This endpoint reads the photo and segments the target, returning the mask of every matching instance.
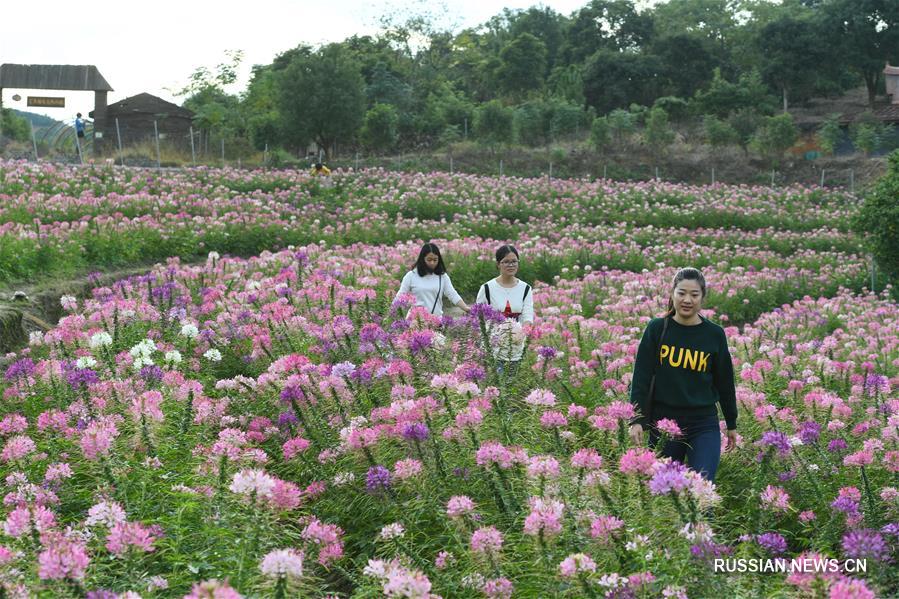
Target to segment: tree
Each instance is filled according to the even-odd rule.
[[[882,73],[885,62],[899,60],[899,3],[894,0],[829,0],[822,4],[823,18],[827,33],[825,37],[829,44],[835,45],[847,65],[864,79],[868,93],[869,106],[873,109],[876,95],[882,80]]]
[[[743,8],[739,0],[669,0],[654,6],[653,19],[660,37],[687,35],[697,39],[707,40],[713,43],[719,56],[727,61],[727,52],[732,43],[733,34],[738,30],[737,13]]]
[[[650,105],[657,96],[658,78],[660,69],[658,57],[630,52],[621,52],[609,50],[600,50],[590,57],[585,66],[583,74],[585,98],[588,106],[592,106],[600,113],[605,113],[616,108],[626,107],[633,103]]]
[[[577,133],[585,122],[586,113],[581,107],[559,99],[554,99],[547,102],[547,106],[549,113],[549,135],[550,141],[554,142],[560,138],[572,135]]]
[[[516,14],[510,18],[509,27],[509,34],[514,38],[526,33],[534,36],[542,42],[546,50],[546,60],[547,72],[555,66],[564,40],[564,28],[567,24],[567,19],[549,7],[543,6],[533,6],[530,8]]]
[[[0,112],[0,131],[4,137],[8,137],[17,141],[28,141],[30,138],[30,128],[28,120],[17,115],[10,109],[3,109]]]
[[[709,144],[716,148],[725,147],[738,144],[740,140],[738,132],[728,123],[719,119],[712,115],[706,115],[703,120],[703,126],[706,139]]]
[[[653,19],[649,14],[638,13],[633,2],[629,0],[591,0],[592,1],[575,13],[567,31],[565,48],[563,54],[565,61],[571,64],[581,63],[600,50],[636,52],[648,43],[653,33]]]
[[[504,90],[515,97],[525,96],[529,91],[538,91],[542,88],[546,66],[546,48],[543,42],[529,33],[522,33],[506,45],[499,54],[500,64],[497,74],[497,79]]]
[[[810,96],[819,77],[819,73],[833,60],[828,51],[829,45],[820,43],[823,33],[820,27],[810,19],[802,19],[786,16],[764,26],[756,39],[761,65],[761,76],[781,92],[784,113],[788,111],[790,98],[803,99]]]
[[[611,129],[607,117],[595,117],[591,126],[590,143],[598,152],[603,152],[608,146],[611,139],[610,133]]]
[[[645,143],[650,146],[652,153],[656,157],[664,153],[667,148],[674,140],[675,134],[669,125],[668,119],[668,115],[665,110],[659,107],[653,107],[647,113],[643,135]]]
[[[397,141],[397,129],[399,118],[395,107],[388,104],[377,104],[366,113],[361,135],[363,143],[375,152],[392,150]]]
[[[894,285],[894,297],[899,298],[899,204],[896,200],[899,195],[899,151],[895,151],[889,155],[887,172],[875,185],[871,192],[866,195],[860,208],[853,220],[853,227],[857,233],[863,237],[867,246],[875,258],[877,266],[884,272]]]
[[[816,138],[819,145],[826,154],[833,155],[837,145],[842,137],[842,130],[839,122],[840,114],[831,114],[821,125],[817,131]]]
[[[533,147],[545,144],[548,136],[548,125],[545,105],[540,101],[530,101],[522,104],[515,109],[515,130],[517,134],[517,138],[519,142]]]
[[[550,75],[548,82],[549,91],[552,96],[563,99],[575,104],[583,106],[585,102],[584,89],[584,84],[582,74],[582,68],[578,65],[559,66],[553,69]]]
[[[631,112],[621,109],[617,109],[610,112],[607,117],[610,130],[617,144],[623,143],[636,129],[636,118]]]
[[[664,94],[685,97],[691,97],[710,82],[715,68],[722,66],[721,50],[713,51],[711,42],[695,36],[686,34],[676,34],[653,41],[651,48],[652,54],[658,57],[660,65],[660,83]]]
[[[738,143],[743,150],[744,154],[748,155],[750,145],[754,137],[756,132],[762,124],[762,115],[755,108],[747,107],[738,110],[727,117],[726,122],[736,131],[738,138]]]
[[[742,74],[736,83],[729,82],[723,77],[721,70],[716,68],[713,73],[713,77],[708,89],[697,92],[693,99],[693,103],[697,114],[711,114],[723,118],[734,112],[744,108],[753,108],[764,113],[770,113],[773,109],[772,100],[758,72],[754,71]]]
[[[792,116],[787,112],[779,115],[764,118],[761,127],[757,130],[752,142],[752,147],[761,154],[769,159],[772,165],[776,165],[782,158],[784,153],[795,144],[798,138],[798,130],[794,124]]]
[[[311,56],[297,55],[279,75],[279,110],[283,116],[292,142],[301,147],[309,141],[315,141],[329,156],[332,152],[336,141],[342,140],[348,143],[355,138],[361,126],[365,112],[364,82],[357,65],[339,45],[330,44]]]
[[[475,132],[478,138],[490,145],[511,142],[513,135],[514,112],[505,106],[498,100],[493,100],[477,108],[475,122]]]

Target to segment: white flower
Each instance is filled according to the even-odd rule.
[[[303,574],[303,560],[304,556],[303,552],[298,552],[292,549],[281,549],[269,552],[263,559],[260,565],[260,569],[264,575],[273,578],[287,577],[294,578],[300,578]]]
[[[245,469],[235,474],[232,483],[229,488],[233,492],[238,494],[249,495],[255,493],[259,497],[270,497],[273,489],[277,481],[262,470],[251,470]]]
[[[165,362],[174,364],[178,364],[182,362],[182,357],[181,353],[177,350],[173,350],[165,353]]]
[[[129,352],[132,356],[144,358],[145,360],[149,359],[149,356],[157,349],[154,341],[150,339],[145,339],[129,349]]]
[[[44,334],[40,331],[34,331],[29,334],[29,345],[42,345],[44,338]]]
[[[60,303],[64,310],[69,311],[73,311],[77,309],[77,300],[74,296],[68,295],[64,295],[60,297]]]
[[[401,538],[404,536],[405,530],[401,523],[393,523],[383,526],[379,534],[379,537],[384,540],[389,540],[397,538]]]
[[[348,484],[352,483],[355,479],[355,474],[352,472],[346,471],[348,472],[341,472],[336,474],[333,479],[332,484],[338,487]]]
[[[92,350],[97,348],[111,345],[113,341],[112,337],[108,332],[102,331],[104,332],[99,332],[92,335],[89,341],[89,345]]]
[[[218,362],[222,360],[222,354],[218,349],[212,348],[204,352],[203,356],[213,362]]]
[[[199,334],[199,330],[197,326],[189,322],[182,322],[182,327],[180,333],[181,335],[190,339],[196,338]]]
[[[93,357],[89,356],[85,356],[77,359],[76,362],[76,367],[82,369],[87,368],[91,368],[97,365],[97,361]]]
[[[89,508],[88,517],[84,523],[88,526],[102,525],[111,528],[117,523],[126,521],[127,517],[125,512],[121,505],[116,502],[103,501]]]
[[[208,253],[208,259],[213,261],[216,260],[220,259],[220,255],[218,252],[212,251]]]

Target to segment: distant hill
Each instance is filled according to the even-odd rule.
[[[43,115],[15,109],[11,111],[17,116],[30,120],[36,129],[40,128],[51,127],[59,122],[50,117]]]

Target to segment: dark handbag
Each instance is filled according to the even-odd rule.
[[[657,361],[654,366],[653,375],[650,383],[648,395],[646,400],[646,404],[644,416],[646,417],[648,423],[651,418],[655,384],[657,371],[661,360],[661,345],[668,327],[668,317],[665,317],[662,332],[658,342]]]
[[[433,315],[436,309],[437,303],[441,299],[442,283],[442,275],[438,275],[439,279],[438,288],[438,292],[434,303],[430,312]]]

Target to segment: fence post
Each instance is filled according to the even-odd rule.
[[[854,173],[854,169],[850,169],[850,192],[853,193],[855,192]]]
[[[871,258],[871,291],[876,294],[876,262],[872,253]]]
[[[503,160],[501,159],[499,163],[499,169],[500,177],[503,177],[504,173],[504,169]]]
[[[553,176],[553,164],[551,161],[549,164],[549,179],[551,180]]]
[[[453,158],[454,157],[450,156],[450,174],[452,175],[454,171]]]
[[[158,121],[154,120],[154,130],[156,147],[157,159],[157,168],[161,168],[160,148],[159,143],[159,139],[157,122]]]
[[[357,152],[355,153],[354,166],[354,171],[358,171],[359,169],[359,153]]]
[[[30,131],[33,144],[33,148],[35,161],[39,160],[34,129],[33,123],[29,118]]]
[[[124,156],[123,152],[122,141],[120,132],[120,128],[118,119],[116,116],[115,121],[116,127],[117,141],[119,152],[121,165],[125,166]]]
[[[263,157],[263,166],[267,166],[268,162],[268,144],[266,143],[265,145]]]
[[[716,182],[715,171],[715,167],[713,166],[711,170],[711,183],[713,186]]]
[[[771,176],[771,187],[774,187],[775,183],[775,171],[776,170],[772,169]]]
[[[656,181],[659,181],[659,168],[657,165],[655,168],[655,177]]]
[[[194,133],[192,127],[189,128],[191,145],[192,161],[192,166],[195,166],[196,162],[195,148],[194,139]]]
[[[224,138],[222,138],[221,141],[221,150],[222,168],[225,168],[225,149]]]
[[[821,171],[820,186],[823,187],[824,187],[825,179],[825,173],[826,169],[824,168],[823,167]]]
[[[84,163],[83,151],[81,147],[80,141],[77,135],[77,131],[74,131],[74,136],[76,148],[79,158],[82,167]]]
[[[604,180],[607,179],[607,165],[604,165],[603,168],[603,178]]]

